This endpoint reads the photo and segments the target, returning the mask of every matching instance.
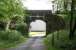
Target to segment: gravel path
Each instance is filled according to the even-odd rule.
[[[28,39],[26,43],[21,43],[23,44],[18,45],[18,47],[14,48],[10,48],[6,50],[45,50],[45,47],[43,43],[43,38],[37,37],[33,37],[35,38],[29,38],[29,41]]]

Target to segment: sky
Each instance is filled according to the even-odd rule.
[[[52,5],[51,0],[24,0],[22,1],[24,6],[25,7],[30,10],[52,10]]]
[[[43,36],[47,35],[46,34],[46,22],[45,22],[41,20],[36,20],[30,23],[29,34],[30,37]],[[41,32],[39,32],[39,31],[43,31]],[[38,31],[37,33],[36,31],[37,31]]]
[[[46,31],[46,23],[44,21],[40,20],[35,20],[35,21],[30,23],[30,27],[32,28],[28,28],[31,30],[36,31]]]

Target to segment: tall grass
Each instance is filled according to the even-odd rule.
[[[26,39],[21,35],[21,33],[15,30],[9,30],[7,31],[0,31],[0,48],[3,48],[12,47],[19,43],[20,43]]]
[[[44,41],[45,45],[47,45],[48,50],[68,50],[76,48],[76,34],[73,40],[69,40],[69,31],[67,30],[59,30],[61,31],[56,32],[58,31],[52,33],[47,36],[47,39],[46,37]],[[54,34],[54,46],[52,46],[52,34]],[[59,36],[59,40],[58,37],[57,36]]]

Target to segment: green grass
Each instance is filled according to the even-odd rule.
[[[26,38],[21,40],[13,42],[9,42],[8,40],[6,41],[0,40],[0,48],[10,48],[15,47],[19,44],[26,41]]]
[[[13,42],[13,43],[6,41],[8,42],[3,42],[5,41],[1,42],[0,43],[0,48],[7,48],[14,47],[19,43],[17,42]]]
[[[52,47],[52,45],[49,49],[48,47],[48,50],[61,50],[63,49]]]
[[[74,39],[73,40],[69,40],[69,31],[67,30],[61,30],[59,31],[57,32],[57,31],[50,34],[44,39],[44,42],[48,49],[49,50],[62,50],[66,49],[64,47],[66,47],[67,50],[68,49],[72,47],[76,47],[76,33]],[[52,34],[54,34],[54,46],[52,46]],[[57,33],[60,33],[59,34],[59,39],[57,39]]]
[[[18,44],[19,44],[25,41],[27,39],[25,37],[21,35],[18,31],[14,30],[11,30],[7,31],[0,31],[0,48],[7,48],[16,47],[17,45]]]

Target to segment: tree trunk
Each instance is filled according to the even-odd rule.
[[[54,46],[54,33],[52,33],[52,46]]]
[[[5,30],[9,30],[10,22],[12,21],[8,21],[6,25]]]
[[[57,30],[57,40],[59,40],[59,30]]]
[[[72,0],[71,9],[71,13],[70,24],[70,31],[69,38],[70,40],[73,39],[74,31],[75,28],[73,27],[73,23],[74,11],[75,11],[74,8],[75,8],[74,5],[74,3],[75,5],[74,0]]]
[[[76,18],[75,20],[74,27],[73,28],[71,34],[72,32],[71,36],[74,37],[74,35],[76,28]]]

